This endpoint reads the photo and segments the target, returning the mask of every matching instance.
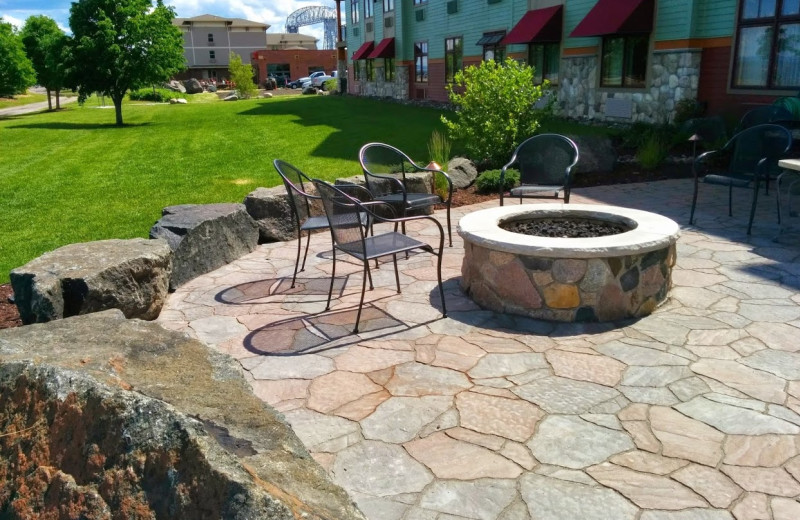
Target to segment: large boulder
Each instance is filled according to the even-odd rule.
[[[262,243],[291,240],[297,238],[297,233],[295,223],[288,200],[288,196],[284,185],[271,188],[260,187],[247,195],[244,200],[244,205],[248,213],[257,224],[259,232],[259,241]]]
[[[129,318],[156,319],[166,298],[172,266],[172,252],[165,240],[132,239],[128,240],[108,240],[68,245],[47,253],[12,271],[10,275],[16,302],[23,323],[45,322],[75,315],[91,313],[114,308],[119,309]]]
[[[572,171],[572,174],[597,172],[606,173],[613,171],[617,158],[617,154],[609,137],[605,136],[577,135],[567,136],[574,141],[578,147],[580,157],[578,162]]]
[[[177,92],[185,93],[186,89],[183,84],[179,81],[175,80],[172,80],[164,84],[164,87],[170,90]]]
[[[456,157],[448,162],[446,171],[452,181],[454,189],[463,189],[468,187],[473,184],[478,175],[477,168],[471,160],[460,157]]]
[[[0,419],[4,437],[0,445],[0,511],[10,518],[112,518],[177,518],[306,520],[365,520],[344,491],[331,482],[279,414],[254,396],[236,361],[179,332],[166,330],[156,323],[125,319],[118,310],[0,331]]]
[[[170,279],[170,289],[174,290],[193,278],[218,268],[254,250],[258,243],[258,226],[247,213],[243,204],[229,203],[200,205],[180,205],[163,208],[162,217],[150,230],[150,237],[165,239],[174,253],[172,277]]]
[[[203,88],[200,82],[195,78],[191,78],[184,81],[185,92],[189,94],[197,94],[203,92]]]

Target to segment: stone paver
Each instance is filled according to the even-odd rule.
[[[482,310],[458,288],[464,249],[458,235],[444,253],[443,269],[449,317],[441,320],[435,281],[435,259],[423,254],[399,259],[403,292],[396,295],[391,262],[373,270],[375,289],[367,293],[360,335],[350,335],[362,280],[357,264],[338,263],[337,295],[330,312],[323,312],[331,268],[330,241],[328,234],[314,234],[303,277],[292,291],[284,282],[293,272],[295,244],[266,244],[232,264],[191,281],[171,295],[159,319],[165,327],[189,333],[239,360],[258,397],[281,412],[314,457],[353,498],[369,520],[634,520],[794,520],[800,517],[800,253],[800,242],[787,236],[775,243],[774,198],[761,197],[752,236],[745,236],[746,212],[727,217],[727,192],[703,186],[695,226],[687,226],[691,180],[572,190],[575,202],[614,204],[660,212],[684,226],[678,244],[670,299],[648,316],[628,323],[560,324]],[[592,283],[598,273],[578,262],[561,261],[546,276],[554,283]],[[408,228],[410,235],[433,241],[435,234],[429,223],[418,221]],[[454,225],[465,213],[498,204],[492,201],[477,206],[452,209]],[[734,192],[734,207],[748,207],[750,194]]]

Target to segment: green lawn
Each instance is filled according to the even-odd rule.
[[[361,174],[356,155],[360,146],[369,141],[384,141],[398,146],[420,162],[427,162],[427,143],[433,129],[443,131],[439,111],[354,97],[318,96],[288,96],[269,99],[170,105],[126,104],[123,109],[125,127],[115,128],[113,108],[102,108],[96,100],[89,100],[83,108],[73,103],[60,112],[46,112],[0,120],[0,155],[3,159],[0,181],[4,200],[0,238],[0,283],[7,283],[9,271],[50,250],[71,243],[113,238],[145,237],[165,206],[188,203],[239,202],[256,187],[280,185],[280,180],[271,163],[274,158],[282,158],[315,177],[327,179]]]
[[[42,101],[47,101],[47,96],[44,94],[26,93],[28,94],[21,94],[17,95],[12,98],[8,98],[0,97],[0,109],[14,107]],[[54,99],[53,101],[55,105]]]

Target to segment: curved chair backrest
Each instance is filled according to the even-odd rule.
[[[375,194],[375,189],[380,189],[374,175],[393,175],[400,174],[403,184],[405,185],[405,174],[414,172],[422,169],[409,156],[397,148],[387,144],[375,142],[363,145],[359,151],[359,161],[367,183],[368,189]],[[383,182],[381,186],[386,185]]]
[[[764,124],[779,121],[789,121],[793,119],[791,112],[783,106],[777,105],[766,105],[753,108],[745,114],[740,121],[736,129],[737,133],[756,125]]]
[[[777,162],[790,148],[792,141],[791,132],[783,126],[774,124],[761,124],[746,129],[733,136],[724,147],[732,152],[729,168],[731,173],[752,175],[757,174],[765,175],[777,172],[778,168]],[[765,159],[764,163],[760,162]]]
[[[520,173],[520,184],[563,185],[568,185],[571,169],[577,162],[579,158],[578,146],[570,139],[558,134],[540,134],[527,139],[518,146],[506,167],[516,163]]]
[[[286,162],[279,159],[274,159],[273,164],[281,177],[287,191],[289,204],[297,225],[299,226],[301,222],[311,215],[311,209],[310,200],[320,198],[307,192],[307,187],[313,186],[312,179],[294,166]]]
[[[364,231],[364,220],[362,207],[359,202],[334,186],[318,179],[314,179],[313,182],[322,200],[329,224],[334,242],[339,249],[361,256],[365,254]]]

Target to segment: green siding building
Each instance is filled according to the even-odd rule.
[[[590,120],[662,122],[671,121],[683,99],[702,102],[710,113],[728,113],[737,116],[756,105],[771,103],[780,96],[795,96],[800,88],[800,0],[378,0],[345,0],[348,91],[355,95],[447,101],[446,87],[456,71],[486,59],[503,59],[508,56],[535,66],[537,80],[549,78],[561,115]]]

